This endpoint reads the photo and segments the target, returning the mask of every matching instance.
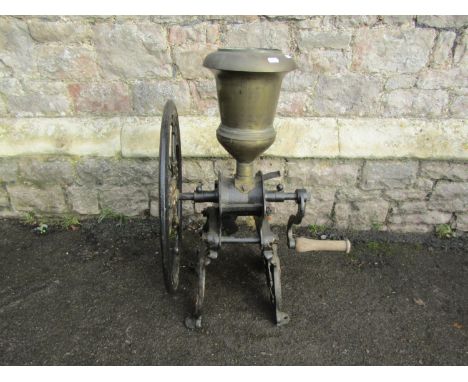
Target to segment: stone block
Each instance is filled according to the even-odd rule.
[[[1,158],[0,156],[0,183],[5,182],[14,182],[17,180],[18,172],[18,162],[16,158]]]
[[[35,57],[35,44],[29,33],[28,27],[26,23],[18,18],[4,16],[0,18],[0,60],[16,78],[31,77],[37,76],[37,67]]]
[[[376,78],[354,74],[345,74],[337,76],[321,76],[318,81],[314,94],[307,103],[307,114],[315,116],[332,116],[341,115],[368,116],[379,115],[379,95],[382,88],[382,84],[381,80]]]
[[[304,71],[308,72],[324,74],[329,74],[344,73],[348,71],[350,60],[350,53],[340,50],[333,50],[311,49],[302,53],[296,60],[299,68]]]
[[[201,159],[191,159],[183,161],[183,181],[187,183],[197,183],[202,180],[204,186],[213,189],[214,185],[214,181],[218,178],[215,175],[213,163],[211,160]]]
[[[305,92],[299,92],[281,91],[279,99],[277,109],[277,115],[282,116],[300,117],[304,115],[306,109],[306,105],[307,95]]]
[[[416,82],[417,78],[417,76],[413,74],[395,74],[388,78],[387,82],[385,84],[385,90],[406,89],[408,89],[413,88]]]
[[[87,45],[71,46],[53,45],[42,45],[36,48],[38,70],[42,78],[46,78],[52,80],[77,80],[81,81],[90,80],[95,80],[99,78],[99,69],[96,60],[96,53],[93,46]]]
[[[468,87],[468,80],[467,71],[462,68],[451,68],[453,69],[441,70],[426,70],[421,72],[418,78],[417,87],[424,89],[436,90],[439,89],[465,88]]]
[[[282,85],[282,90],[287,91],[311,91],[317,82],[318,78],[317,74],[313,73],[305,72],[298,70],[294,70],[296,71],[289,72],[284,78]]]
[[[11,116],[20,117],[53,116],[63,116],[70,115],[72,111],[71,103],[69,99],[66,84],[59,82],[33,81],[21,82],[13,78],[0,79],[0,94],[5,102],[5,106]]]
[[[338,31],[323,31],[303,30],[299,30],[297,38],[297,42],[298,46],[301,51],[308,51],[315,48],[340,49],[348,49],[351,41],[352,32]]]
[[[409,160],[404,161],[366,161],[363,167],[362,172],[361,187],[366,190],[381,189],[386,189],[405,188],[414,184],[417,175],[418,167],[418,162]]]
[[[458,118],[468,118],[468,95],[462,95],[460,96],[453,96],[451,102],[449,106],[449,110],[450,116]]]
[[[162,114],[166,100],[173,99],[176,105],[179,115],[189,112],[191,105],[190,89],[186,81],[165,81],[137,81],[133,87],[133,99],[135,111],[141,115],[157,115]]]
[[[421,176],[423,176],[435,180],[468,181],[468,163],[464,162],[435,161],[434,161],[421,161]]]
[[[319,160],[307,159],[309,160],[289,160],[286,165],[287,178],[288,182],[295,182],[299,184],[314,186],[333,186],[337,187],[344,186],[351,186],[356,184],[358,172],[361,165],[361,161],[340,161],[323,159]]]
[[[99,214],[98,191],[95,189],[87,187],[73,186],[67,189],[68,201],[71,206],[72,211],[80,214],[87,215],[94,215]]]
[[[414,73],[425,67],[428,63],[431,51],[436,34],[434,30],[428,29],[382,28],[371,29],[363,28],[357,31],[354,41],[353,48],[353,58],[352,67],[354,70],[371,73]]]
[[[113,115],[118,114],[126,114],[132,110],[131,97],[129,91],[128,85],[120,82],[93,82],[95,83],[72,84],[67,87],[74,102],[76,114],[109,114]]]
[[[437,182],[429,201],[429,208],[435,210],[451,212],[463,212],[467,210],[468,206],[468,183],[454,182],[441,180]]]
[[[74,168],[70,160],[61,158],[52,158],[46,159],[25,157],[18,160],[19,169],[19,174],[22,179],[29,182],[33,182],[39,185],[50,183],[51,184],[58,184],[65,185],[70,184],[74,181],[75,173]]]
[[[468,213],[457,213],[456,225],[456,229],[460,231],[467,232],[468,232]]]
[[[129,79],[148,78],[171,78],[173,73],[172,63],[167,42],[167,33],[164,27],[160,25],[152,23],[125,23],[119,24],[101,23],[95,25],[94,29],[95,35],[95,43],[97,54],[97,61],[102,70],[104,77],[112,79],[121,78]]]
[[[30,211],[38,213],[51,214],[59,214],[67,212],[67,208],[62,188],[56,185],[42,188],[28,185],[17,184],[13,185],[7,185],[7,191],[9,192],[11,204],[14,210],[21,212],[25,212]]]
[[[31,35],[34,40],[43,43],[57,42],[66,43],[74,43],[89,42],[93,36],[93,32],[90,24],[83,22],[62,22],[32,19],[27,21],[28,28]]]
[[[126,216],[134,216],[141,215],[150,209],[148,192],[143,188],[125,185],[121,187],[116,186],[112,187],[101,188],[99,191],[99,196],[101,208],[107,208],[117,213],[123,214]]]
[[[385,118],[371,119],[372,118],[350,119],[338,119],[340,156],[350,158],[416,158],[439,159],[468,159],[468,153],[464,145],[468,138],[468,129],[464,120],[448,119],[439,119],[435,120]]]
[[[363,201],[348,203],[340,202],[335,204],[335,220],[337,228],[359,230],[369,230],[375,228],[375,227],[384,225],[389,208],[389,203],[384,200],[370,200],[368,201]]]
[[[77,178],[76,183],[80,185],[93,186],[103,185],[130,186],[153,186],[157,184],[159,173],[157,160],[108,159],[106,158],[84,158],[76,164]]]
[[[42,154],[57,154],[103,156],[112,156],[120,154],[120,139],[121,121],[117,118],[36,118],[8,119],[2,118],[0,122],[0,156],[13,156]]]
[[[333,16],[324,16],[323,24],[324,28],[352,29],[357,28],[374,26],[379,20],[380,16],[372,15],[337,15]]]
[[[468,64],[468,32],[465,30],[460,39],[456,45],[453,56],[453,62],[455,66],[460,66],[466,68]]]
[[[435,211],[420,210],[419,212],[415,211],[411,213],[399,215],[391,215],[389,219],[389,224],[408,225],[406,224],[415,225],[432,225],[445,224],[449,222],[453,214],[445,212]]]
[[[431,90],[409,89],[399,89],[387,93],[383,98],[384,116],[397,117],[403,116],[426,117],[440,117],[446,113],[449,101],[448,92],[441,90]]]
[[[435,229],[432,225],[420,224],[388,224],[387,227],[390,232],[405,233],[411,232],[412,233],[427,233],[431,232]]]
[[[437,37],[433,50],[432,57],[432,67],[442,68],[446,68],[451,64],[452,58],[452,51],[454,42],[456,37],[456,33],[452,31],[441,31]]]
[[[0,209],[5,209],[9,207],[10,205],[9,198],[8,194],[6,190],[2,188],[0,188]]]
[[[168,38],[170,44],[177,45],[191,44],[193,43],[197,44],[214,43],[218,40],[219,36],[219,24],[199,23],[198,24],[185,26],[179,25],[174,25],[169,27],[169,33]]]
[[[185,46],[177,46],[173,48],[174,61],[183,78],[187,79],[210,78],[212,77],[212,73],[207,69],[203,67],[204,58],[210,53],[216,50],[217,46],[210,44],[194,44],[187,47]]]
[[[417,24],[431,27],[440,28],[460,28],[468,26],[468,16],[462,15],[456,15],[452,16],[446,15],[435,16],[425,15],[423,16],[417,16]]]
[[[276,22],[256,21],[256,22],[241,24],[231,24],[227,25],[226,32],[221,35],[221,41],[225,47],[251,47],[274,48],[280,49],[287,54],[290,48],[290,40],[288,24],[283,22]]]

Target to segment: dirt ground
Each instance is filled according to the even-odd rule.
[[[200,237],[190,229],[185,232],[180,292],[172,297],[165,292],[160,263],[156,221],[144,219],[129,221],[119,226],[116,221],[86,221],[77,232],[54,228],[44,235],[35,234],[30,227],[17,221],[0,220],[0,365],[288,365],[468,365],[468,238],[438,239],[433,236],[392,235],[384,233],[349,234],[354,246],[350,255],[332,253],[296,254],[285,247],[285,232],[279,228],[284,310],[291,315],[291,323],[278,329],[272,322],[272,311],[268,302],[262,259],[258,247],[250,245],[226,247],[208,268],[205,306],[204,329],[190,332],[183,325],[184,318],[191,310],[196,273],[192,267]]]

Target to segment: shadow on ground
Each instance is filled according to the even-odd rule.
[[[284,310],[291,315],[291,324],[280,328],[273,326],[262,262],[258,248],[254,246],[226,247],[208,268],[204,328],[198,333],[186,330],[182,321],[191,308],[196,277],[193,268],[196,249],[200,244],[198,234],[188,229],[185,233],[180,292],[173,297],[164,291],[156,223],[151,220],[128,221],[119,227],[114,221],[88,221],[77,231],[54,230],[42,236],[33,233],[31,228],[15,221],[0,220],[0,364],[55,364],[78,365],[162,364],[189,365],[336,364],[340,365],[395,364],[468,364],[468,258],[466,237],[446,240],[420,236],[392,236],[376,233],[352,234],[353,254],[296,254],[285,247],[285,232],[280,230]]]

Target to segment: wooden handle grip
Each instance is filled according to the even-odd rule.
[[[296,252],[323,251],[336,251],[349,253],[351,249],[351,244],[348,239],[342,240],[316,240],[303,237],[299,237],[295,239],[296,243]]]

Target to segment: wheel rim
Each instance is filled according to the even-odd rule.
[[[160,174],[159,185],[160,229],[161,253],[163,270],[165,285],[167,290],[172,293],[176,291],[179,283],[180,253],[180,248],[182,233],[182,225],[181,202],[178,198],[182,188],[182,165],[181,154],[180,135],[177,111],[173,102],[168,100],[164,110],[161,127],[160,152],[159,168]]]

